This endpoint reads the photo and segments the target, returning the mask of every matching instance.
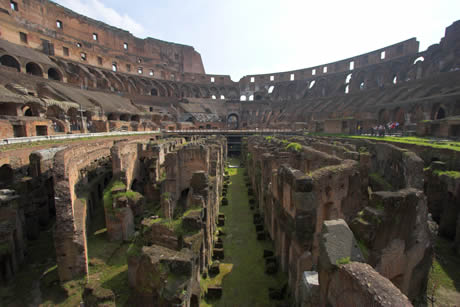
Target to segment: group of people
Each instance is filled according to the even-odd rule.
[[[385,125],[382,125],[382,124],[371,127],[370,132],[371,132],[371,136],[385,136],[386,132],[391,133],[395,132],[399,127],[399,123],[397,122],[390,122]]]

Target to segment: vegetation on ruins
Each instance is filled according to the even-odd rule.
[[[285,149],[289,150],[293,150],[297,152],[300,152],[302,148],[302,145],[298,143],[294,142],[292,142],[288,144],[285,148]]]
[[[336,262],[337,265],[343,265],[347,264],[351,262],[350,257],[343,257],[339,259]]]

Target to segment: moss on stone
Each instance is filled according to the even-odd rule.
[[[369,177],[382,187],[385,191],[393,191],[394,189],[392,185],[388,182],[378,173],[371,173],[370,172]]]
[[[435,170],[434,173],[435,175],[440,176],[445,176],[450,177],[454,179],[459,179],[460,177],[460,172],[458,171],[449,171]]]
[[[343,257],[341,258],[336,261],[336,265],[343,265],[347,264],[351,262],[350,257]]]
[[[294,142],[292,142],[288,144],[285,148],[285,149],[290,150],[292,149],[293,150],[297,152],[300,152],[302,148],[302,145],[298,143]]]

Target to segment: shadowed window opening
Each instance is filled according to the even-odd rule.
[[[23,43],[27,44],[28,42],[27,34],[22,32],[18,33],[20,34],[20,41]]]
[[[62,77],[60,73],[55,69],[54,68],[50,68],[48,71],[48,78],[53,80],[60,81],[62,80]]]
[[[31,62],[26,65],[26,71],[29,75],[30,74],[37,76],[43,76],[43,74],[42,70],[38,64]]]
[[[2,55],[4,56],[0,57],[0,61],[1,65],[7,66],[9,67],[16,68],[19,73],[20,71],[20,65],[18,61],[13,57],[8,55]]]

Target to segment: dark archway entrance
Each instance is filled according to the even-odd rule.
[[[10,67],[17,69],[18,72],[20,72],[20,65],[18,61],[13,57],[8,55],[2,55],[4,56],[0,57],[0,61],[1,65],[2,65]]]
[[[57,81],[61,81],[62,79],[62,77],[60,73],[56,69],[52,68],[51,67],[48,71],[48,79],[56,80]]]
[[[436,118],[435,118],[436,120],[445,118],[446,117],[446,113],[444,109],[445,108],[440,107],[437,112],[436,114]]]
[[[30,74],[37,76],[43,76],[43,74],[42,70],[38,64],[31,62],[29,62],[26,66],[26,71],[29,75]]]
[[[238,129],[239,127],[239,118],[237,114],[233,113],[229,115],[228,114],[227,121],[227,128],[232,130],[233,129]]]

